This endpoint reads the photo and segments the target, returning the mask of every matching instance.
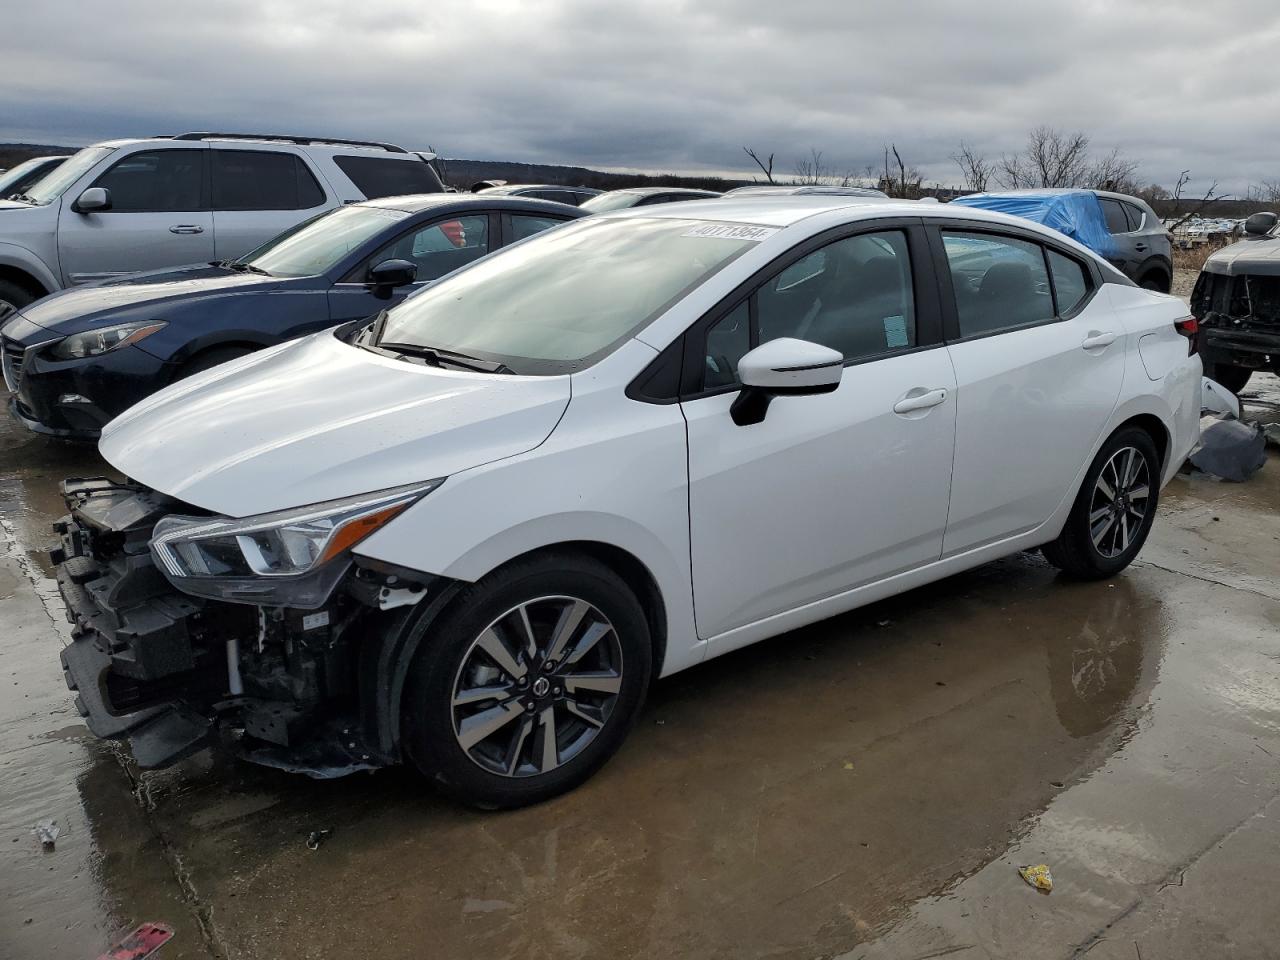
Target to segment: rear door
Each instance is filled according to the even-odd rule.
[[[174,148],[157,145],[121,156],[89,185],[109,190],[112,205],[109,210],[82,213],[75,210],[76,195],[64,195],[59,215],[58,242],[61,271],[69,286],[131,273],[214,260],[213,220],[208,201],[207,144]]]
[[[1122,384],[1124,365],[1122,330],[1086,261],[1068,250],[1044,245],[1032,234],[977,229],[959,221],[954,226],[930,227],[943,292],[948,348],[957,381],[956,447],[944,557],[1031,531],[1051,516],[1068,492],[1115,407]]]
[[[223,260],[236,259],[287,229],[320,211],[329,201],[317,178],[300,157],[289,151],[225,149],[215,145],[210,152],[215,259]]]
[[[1099,197],[1115,249],[1115,255],[1109,258],[1114,265],[1133,279],[1145,255],[1146,244],[1142,244],[1143,250],[1138,249],[1141,239],[1140,235],[1135,233],[1136,227],[1128,211],[1133,207],[1113,198]]]

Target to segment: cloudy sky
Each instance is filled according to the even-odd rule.
[[[194,129],[297,132],[389,140],[451,156],[667,171],[749,171],[742,145],[776,153],[783,173],[814,146],[841,173],[879,162],[883,143],[891,142],[932,181],[959,182],[949,157],[961,139],[991,156],[1016,149],[1037,123],[1087,132],[1100,151],[1117,147],[1140,162],[1144,178],[1170,186],[1182,168],[1239,193],[1251,182],[1280,177],[1280,4],[1273,0],[1023,0],[858,2],[854,0],[545,0],[538,4],[497,0],[218,0],[116,0],[110,4],[41,0],[8,8],[0,38],[0,140],[66,143]]]

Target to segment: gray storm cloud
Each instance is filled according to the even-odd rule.
[[[1170,185],[1182,168],[1236,191],[1263,179],[1280,179],[1280,130],[1275,102],[1280,6],[1273,1],[997,0],[972,5],[936,0],[890,4],[767,0],[625,3],[583,0],[528,3],[381,0],[179,3],[133,0],[98,6],[54,0],[10,8],[0,40],[0,139],[71,143],[197,129],[299,132],[387,139],[456,156],[678,171],[748,171],[743,144],[775,152],[782,172],[815,146],[841,173],[879,162],[883,143],[892,142],[932,180],[957,181],[949,156],[961,139],[992,156],[1016,149],[1035,124],[1087,131],[1098,149],[1117,147],[1141,162],[1142,177]]]

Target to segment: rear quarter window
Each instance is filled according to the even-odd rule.
[[[337,166],[368,199],[390,196],[443,192],[443,188],[431,168],[426,162],[419,160],[355,156],[334,156],[334,161]]]

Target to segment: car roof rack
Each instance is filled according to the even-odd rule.
[[[167,137],[173,140],[194,141],[212,139],[222,139],[256,141],[277,141],[294,143],[299,145],[328,144],[377,148],[393,153],[409,153],[403,148],[390,143],[329,137],[306,137],[272,134],[226,133],[218,132],[189,132]]]

